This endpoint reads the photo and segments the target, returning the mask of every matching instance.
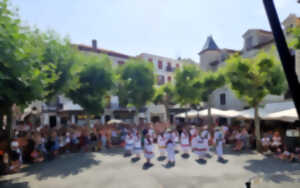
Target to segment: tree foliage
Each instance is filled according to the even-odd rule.
[[[122,98],[126,97],[128,99],[123,104],[131,104],[135,106],[138,110],[146,105],[152,98],[154,94],[154,81],[153,66],[145,61],[141,59],[130,59],[120,68],[120,72],[119,87],[118,96],[123,102]]]
[[[75,103],[80,105],[88,114],[98,115],[104,111],[105,105],[106,100],[105,99],[108,95],[108,93],[112,88],[114,84],[114,79],[112,67],[112,64],[108,56],[102,55],[100,57],[96,55],[88,55],[82,54],[77,57],[82,64],[82,70],[79,69],[75,75],[78,76],[78,83],[77,87],[71,89],[67,92],[67,96]]]
[[[164,85],[155,89],[155,93],[153,99],[152,99],[154,104],[160,104],[164,105],[166,111],[167,117],[168,120],[169,118],[169,111],[168,113],[169,106],[176,103],[175,94],[175,88],[173,84],[169,83],[168,83]]]
[[[175,77],[176,83],[175,82],[175,87],[176,101],[178,102],[182,105],[188,105],[199,104],[200,100],[199,96],[200,96],[199,80],[202,73],[199,68],[194,65],[185,65],[182,70],[177,70]]]
[[[8,111],[13,104],[21,105],[25,105],[37,99],[42,99],[44,92],[45,86],[54,82],[57,77],[55,74],[47,74],[47,72],[51,72],[55,66],[51,64],[45,65],[41,65],[40,62],[43,61],[43,49],[39,45],[35,45],[32,41],[33,41],[30,29],[25,27],[22,27],[19,19],[15,12],[11,11],[8,7],[8,0],[1,0],[0,3],[0,57],[0,101],[1,111]]]
[[[254,107],[259,105],[262,100],[269,94],[277,95],[281,95],[287,88],[286,81],[280,64],[276,58],[261,51],[255,58],[251,59],[243,58],[239,55],[235,55],[228,59],[226,69],[227,77],[226,77],[229,82],[230,86],[238,98],[242,99],[247,102],[250,106]]]
[[[36,29],[34,32],[30,32],[31,37],[30,38],[33,45],[38,46],[42,51],[42,59],[39,66],[46,66],[51,67],[51,71],[48,70],[46,71],[47,77],[51,77],[56,76],[55,81],[46,85],[44,92],[44,98],[47,100],[51,100],[55,95],[66,93],[71,86],[72,88],[72,80],[73,78],[72,73],[72,69],[75,67],[77,50],[73,48],[69,40],[66,38],[61,39],[58,34],[53,31],[49,31],[45,33],[43,33]]]
[[[292,27],[291,32],[293,36],[293,38],[290,44],[290,46],[294,48],[295,49],[300,49],[300,26],[294,28],[293,29]]]

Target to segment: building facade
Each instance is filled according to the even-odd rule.
[[[212,36],[209,36],[203,48],[199,53],[200,59],[200,67],[205,71],[215,71],[225,64],[226,59],[231,55],[235,53],[238,53],[245,58],[253,58],[261,51],[272,52],[274,44],[274,41],[272,32],[259,29],[249,29],[243,34],[244,44],[242,50],[238,51],[227,49],[220,49],[214,40]],[[212,95],[212,102],[213,107],[226,110],[229,109],[233,109],[240,110],[248,107],[246,103],[241,100],[239,100],[229,88],[230,87],[225,86],[214,91]],[[290,14],[283,22],[284,30],[288,41],[291,39],[290,28],[300,26],[300,18],[294,14]],[[285,95],[277,96],[273,95],[269,95],[264,99],[263,104],[277,102],[281,102],[285,100]],[[273,51],[277,54],[276,50]]]

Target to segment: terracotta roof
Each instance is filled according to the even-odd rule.
[[[99,53],[106,54],[109,56],[112,56],[117,57],[124,58],[128,59],[132,57],[131,56],[117,52],[105,49],[99,48],[94,49],[93,47],[81,44],[77,44],[79,45],[73,45],[75,46],[79,49],[77,50],[84,51]]]

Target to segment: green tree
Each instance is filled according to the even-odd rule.
[[[156,88],[155,93],[153,99],[154,104],[163,104],[166,110],[167,118],[169,122],[169,112],[168,110],[170,106],[171,105],[175,103],[175,89],[173,84],[169,83],[166,84],[162,86]]]
[[[260,132],[259,105],[267,95],[271,94],[276,95],[281,95],[287,88],[286,80],[279,62],[275,57],[265,53],[261,51],[255,58],[251,59],[243,58],[239,55],[235,55],[231,57],[227,60],[227,64],[225,69],[227,75],[226,77],[229,82],[231,89],[233,90],[237,97],[247,102],[250,106],[254,108],[255,114],[255,131],[257,146],[260,146],[260,141],[259,143],[261,137]]]
[[[300,28],[299,26],[294,28],[293,29],[292,27],[291,32],[293,36],[293,39],[291,41],[290,46],[294,48],[294,49],[298,49],[299,51],[300,47]]]
[[[89,115],[98,115],[104,111],[106,100],[105,100],[109,93],[113,87],[114,83],[114,77],[112,68],[112,64],[108,56],[104,55],[99,56],[95,55],[88,55],[82,54],[77,56],[77,61],[82,62],[82,67],[75,72],[74,73],[76,77],[78,77],[77,87],[71,89],[67,92],[67,96],[75,103],[80,105]]]
[[[47,75],[46,72],[51,72],[53,65],[44,66],[39,63],[43,60],[43,50],[38,46],[32,44],[31,39],[30,31],[28,28],[22,27],[19,19],[15,12],[9,9],[7,0],[0,0],[0,55],[0,125],[2,124],[4,115],[6,115],[8,120],[7,127],[8,134],[11,134],[12,114],[12,105],[24,106],[37,99],[42,99],[44,92],[45,86],[54,82],[57,78],[55,74]]]
[[[190,105],[190,106],[199,104],[201,100],[200,95],[200,91],[199,82],[198,82],[202,73],[200,69],[194,65],[185,65],[182,70],[177,70],[175,77],[176,82],[175,85],[175,89],[176,101],[182,106],[186,105]],[[187,112],[186,110],[186,114],[187,116]]]
[[[118,97],[121,98],[121,104],[125,96],[128,99],[123,103],[135,106],[138,111],[148,103],[152,98],[154,94],[154,81],[153,66],[149,63],[141,59],[129,59],[120,69],[120,77],[119,81],[120,89],[118,93]]]
[[[79,53],[71,44],[68,38],[61,39],[58,34],[53,31],[49,31],[45,33],[43,33],[36,29],[35,31],[30,33],[31,37],[30,37],[32,45],[38,46],[43,51],[42,56],[43,58],[41,62],[41,66],[51,66],[51,71],[46,71],[46,74],[51,77],[53,75],[57,76],[54,82],[48,84],[45,88],[44,98],[48,101],[52,99],[53,97],[67,92],[72,85],[73,81],[72,70],[75,66],[76,60],[76,54]]]
[[[200,100],[207,103],[208,107],[208,115],[209,125],[212,125],[213,121],[212,120],[211,110],[212,104],[212,93],[217,89],[225,85],[225,77],[220,68],[218,72],[205,72],[201,74],[201,78],[197,81],[196,81],[194,86],[200,90]]]

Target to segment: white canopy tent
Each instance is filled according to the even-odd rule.
[[[276,119],[281,120],[286,119],[286,121],[293,121],[297,119],[298,119],[294,104],[291,100],[287,102],[283,102],[271,103],[264,105],[264,107],[259,108],[259,115],[261,119],[269,120],[273,119],[274,120]],[[254,119],[254,108],[249,109],[241,111],[231,110],[222,110],[214,108],[211,108],[211,113],[213,117],[237,118],[246,119]],[[207,109],[200,111],[192,110],[187,113],[187,118],[205,117],[208,116],[208,109]],[[186,118],[186,113],[180,113],[175,116],[175,117]]]
[[[194,110],[191,110],[186,113],[187,112],[185,112],[178,114],[174,117],[179,118],[187,118],[185,117],[189,118],[193,118],[198,116],[197,115],[198,111]]]
[[[297,112],[295,108],[291,108],[293,109],[290,109],[278,112],[272,113],[264,117],[265,120],[277,120],[289,122],[293,122],[299,119],[298,116]]]
[[[278,112],[280,113],[281,111],[288,110],[294,108],[295,108],[294,103],[291,101],[287,102],[270,103],[265,105],[264,107],[260,108],[259,109],[259,115],[261,119],[265,119],[268,115],[273,113]],[[239,118],[250,119],[254,119],[254,108],[250,108],[252,109],[243,110],[245,111],[240,111],[239,114],[235,117]]]
[[[239,114],[239,112],[234,110],[222,110],[214,108],[211,108],[211,113],[213,117],[225,117],[230,118],[237,117]],[[208,116],[208,109],[207,109],[200,111],[192,110],[187,113],[187,118],[195,118],[199,116],[200,117],[204,117]],[[174,117],[184,118],[186,117],[186,113],[181,113],[179,114],[178,114]]]

